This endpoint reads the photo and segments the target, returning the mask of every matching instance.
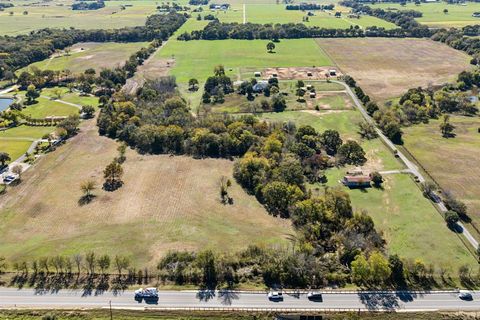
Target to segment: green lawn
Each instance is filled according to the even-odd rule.
[[[56,129],[53,127],[38,127],[21,126],[3,131],[0,131],[0,152],[7,152],[10,156],[13,161],[17,159],[26,152],[34,140],[41,138],[46,134],[53,132]]]
[[[459,4],[447,4],[443,2],[436,3],[423,3],[418,6],[412,3],[410,3],[403,7],[398,4],[386,3],[372,5],[373,8],[380,8],[384,9],[391,8],[401,10],[413,10],[422,12],[424,15],[416,20],[422,23],[434,27],[460,27],[480,23],[480,18],[473,17],[472,14],[480,11],[480,3],[470,2],[461,5]],[[444,8],[448,10],[447,14],[443,13]]]
[[[28,126],[24,125],[9,129],[4,131],[0,131],[0,139],[6,139],[13,138],[34,140],[38,139],[42,137],[46,134],[53,132],[55,129],[55,127],[45,126]]]
[[[79,113],[79,108],[43,97],[39,97],[37,100],[38,102],[34,104],[30,105],[25,105],[25,107],[21,112],[25,115],[37,119],[54,116],[67,116]]]
[[[382,190],[372,188],[364,191],[346,189],[350,195],[355,210],[367,210],[374,220],[378,230],[383,232],[389,251],[408,259],[421,259],[427,264],[441,265],[452,267],[454,271],[463,264],[477,265],[474,259],[468,252],[456,235],[448,229],[440,215],[433,206],[422,194],[409,175],[401,174],[384,175],[386,181]],[[403,167],[379,139],[367,141],[361,141],[356,130],[356,124],[363,119],[357,110],[336,112],[288,112],[263,114],[261,118],[273,121],[294,121],[297,126],[307,124],[312,126],[321,132],[327,129],[334,129],[339,131],[343,140],[351,139],[360,140],[368,161],[362,168],[367,172],[373,170],[381,171],[403,169]],[[326,171],[328,181],[326,186],[339,186],[339,181],[349,168],[334,168]],[[320,193],[324,186],[319,184],[314,186]]]
[[[276,45],[275,53],[267,53],[266,46],[268,41],[260,40],[221,40],[211,41],[203,40],[186,42],[182,41],[170,40],[155,58],[175,58],[175,64],[170,73],[176,76],[179,83],[186,83],[191,78],[196,78],[201,82],[205,81],[207,77],[213,74],[213,69],[217,64],[224,64],[228,75],[235,80],[239,77],[240,68],[247,67],[255,67],[260,68],[271,67],[320,66],[333,65],[332,61],[328,57],[319,47],[313,39],[291,39],[282,41]]]
[[[157,1],[132,0],[118,1],[105,1],[106,7],[98,10],[80,11],[75,11],[71,10],[70,5],[74,2],[69,0],[46,2],[42,2],[42,5],[31,6],[27,1],[13,0],[12,3],[16,6],[0,12],[0,35],[10,35],[25,34],[33,30],[49,27],[52,28],[63,28],[74,27],[78,29],[110,29],[123,27],[144,25],[147,16],[156,12]],[[120,6],[125,4],[132,5],[124,10],[120,10]],[[27,10],[28,16],[22,13]],[[14,12],[12,17],[9,12]]]
[[[14,161],[24,154],[28,149],[32,143],[31,141],[23,140],[6,139],[0,138],[0,152],[4,152],[8,153],[12,161]]]
[[[80,73],[89,68],[93,68],[98,72],[103,68],[110,68],[122,65],[129,57],[129,56],[142,48],[148,46],[148,42],[116,43],[111,42],[103,43],[95,43],[90,42],[86,43],[79,43],[72,46],[68,55],[62,53],[61,55],[52,57],[32,64],[26,67],[17,72],[27,69],[32,66],[41,69],[58,70],[60,71],[68,69],[73,73]]]

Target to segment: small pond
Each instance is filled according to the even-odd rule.
[[[13,103],[14,99],[10,98],[2,97],[0,97],[0,112],[5,110]]]

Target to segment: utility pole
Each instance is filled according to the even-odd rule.
[[[112,308],[111,303],[111,299],[109,302],[110,315],[110,319],[113,320]]]

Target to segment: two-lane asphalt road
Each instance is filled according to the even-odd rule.
[[[97,295],[93,293],[86,296],[82,290],[62,290],[56,293],[48,292],[37,292],[31,289],[20,290],[11,288],[0,289],[0,308],[46,308],[50,309],[95,308],[104,308],[109,306],[110,301],[113,308],[139,308],[147,307],[151,309],[183,309],[187,310],[203,308],[219,308],[243,310],[266,309],[315,310],[328,309],[385,310],[419,311],[454,310],[480,310],[480,292],[474,292],[474,301],[464,301],[459,299],[457,292],[425,293],[403,292],[327,293],[323,293],[323,301],[319,302],[309,301],[305,294],[284,294],[284,300],[277,302],[269,301],[265,293],[245,293],[213,291],[160,291],[158,302],[154,303],[136,302],[132,291],[124,291],[120,293],[105,292]]]

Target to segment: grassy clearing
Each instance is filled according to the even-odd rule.
[[[318,44],[325,50],[343,72],[352,75],[364,90],[376,100],[384,100],[398,96],[410,88],[418,86],[426,86],[432,84],[441,84],[453,79],[460,71],[472,68],[469,62],[469,56],[443,44],[424,39],[408,39],[360,38],[358,39],[317,39]]]
[[[157,3],[154,1],[142,0],[110,1],[105,2],[106,7],[98,10],[82,11],[72,11],[70,5],[74,2],[70,0],[60,0],[42,3],[41,5],[34,5],[30,2],[18,0],[11,1],[15,6],[0,13],[0,35],[10,35],[25,34],[33,30],[45,28],[65,28],[74,27],[78,29],[108,29],[144,25],[147,16],[156,12]],[[132,5],[124,10],[119,9],[121,5]],[[24,11],[28,11],[28,15],[23,14]],[[14,12],[13,17],[9,13]]]
[[[58,55],[54,55],[48,59],[31,64],[27,69],[31,66],[41,69],[58,70],[60,71],[68,69],[73,73],[80,73],[89,68],[94,68],[97,72],[104,68],[110,68],[123,65],[130,55],[142,48],[148,46],[148,42],[116,43],[98,43],[89,42],[85,43],[79,43],[69,47],[70,52],[69,55],[62,54]]]
[[[456,138],[446,139],[441,136],[439,128],[439,120],[432,120],[427,124],[416,125],[404,129],[404,134],[405,146],[408,150],[422,165],[426,170],[440,185],[443,189],[451,192],[457,197],[468,205],[470,215],[476,225],[480,227],[480,186],[476,182],[476,178],[480,173],[480,169],[477,164],[480,157],[480,133],[477,131],[480,126],[480,118],[476,117],[470,117],[452,116],[450,122],[456,126]]]
[[[265,244],[286,243],[285,237],[293,232],[287,221],[270,217],[255,198],[247,195],[234,181],[230,192],[235,204],[228,206],[222,205],[218,199],[219,182],[222,174],[231,178],[233,162],[219,159],[196,160],[188,157],[144,156],[129,150],[124,168],[124,187],[114,192],[107,192],[99,189],[94,192],[97,196],[92,203],[82,206],[78,204],[81,193],[79,186],[83,180],[92,179],[101,185],[103,168],[115,157],[117,144],[111,139],[98,136],[95,120],[83,122],[82,131],[69,142],[39,160],[34,169],[27,172],[23,183],[13,192],[7,193],[0,204],[0,254],[12,259],[27,259],[44,255],[71,254],[93,250],[99,253],[122,254],[130,256],[139,266],[152,265],[169,249],[201,249],[210,248],[221,251],[238,250],[252,243]]]
[[[379,8],[386,9],[391,8],[399,10],[413,10],[422,12],[423,16],[417,19],[418,22],[434,27],[443,27],[447,28],[454,27],[462,27],[468,25],[477,24],[480,22],[480,18],[476,18],[472,16],[473,13],[480,11],[480,4],[473,2],[467,2],[463,4],[449,4],[440,2],[438,3],[423,3],[417,6],[413,3],[409,3],[403,7],[398,4],[388,3],[371,5],[374,8]],[[445,9],[449,10],[447,14],[442,11]]]
[[[450,267],[454,271],[463,264],[476,265],[475,260],[463,245],[456,235],[447,228],[442,218],[430,202],[424,198],[410,176],[401,174],[384,175],[385,180],[384,189],[352,190],[345,188],[351,196],[353,206],[357,210],[367,210],[374,220],[377,228],[382,231],[387,242],[388,250],[408,259],[422,259],[425,263]],[[339,131],[343,139],[354,139],[359,141],[367,154],[368,161],[362,168],[365,172],[402,169],[401,165],[379,139],[367,141],[361,141],[356,131],[356,124],[362,119],[357,110],[336,112],[289,112],[265,114],[261,117],[271,121],[295,121],[297,125],[308,124],[320,131],[327,129],[335,129]],[[337,168],[326,170],[328,181],[326,185],[331,187],[340,185],[338,182],[349,168]],[[319,184],[312,187],[321,193],[324,186]]]
[[[268,41],[260,40],[223,40],[211,41],[203,40],[186,42],[182,41],[170,40],[155,58],[160,59],[169,59],[174,58],[175,63],[170,73],[176,76],[179,83],[186,83],[190,78],[195,77],[202,82],[213,73],[214,66],[222,63],[225,67],[228,75],[235,80],[239,75],[240,68],[247,67],[277,67],[314,66],[324,66],[332,64],[331,60],[315,43],[314,39],[291,39],[282,41],[276,45],[275,53],[267,53],[266,46]]]

